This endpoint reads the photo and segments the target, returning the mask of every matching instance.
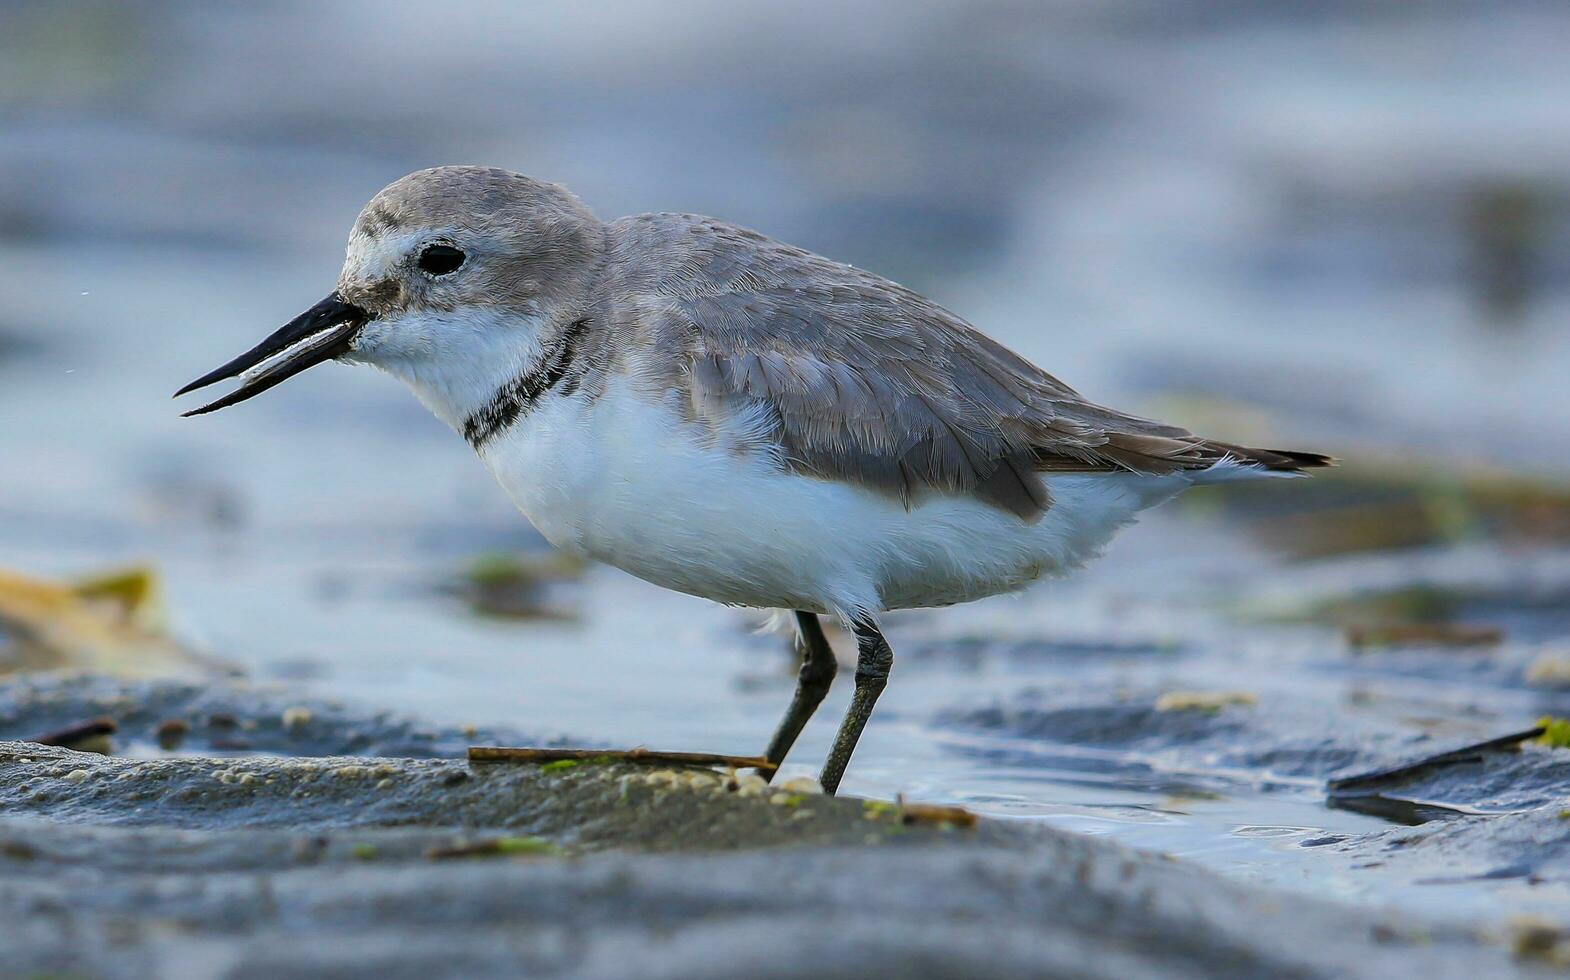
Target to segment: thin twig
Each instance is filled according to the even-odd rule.
[[[637,748],[626,750],[533,748],[470,746],[467,754],[469,762],[548,762],[565,760],[582,761],[612,761],[651,764],[678,764],[700,766],[727,766],[735,768],[750,768],[771,772],[778,767],[765,758],[722,754],[660,751]]]

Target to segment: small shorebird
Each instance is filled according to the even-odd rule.
[[[1136,513],[1198,483],[1293,474],[1331,462],[1320,454],[1232,446],[1095,404],[945,309],[886,279],[712,218],[689,214],[644,214],[603,223],[562,186],[498,169],[466,166],[419,170],[382,189],[358,215],[335,291],[251,350],[182,389],[178,395],[239,375],[241,386],[188,416],[234,405],[330,358],[374,365],[402,379],[431,411],[465,438],[518,506],[552,544],[611,564],[658,585],[734,605],[794,611],[803,660],[795,695],[764,755],[777,766],[830,687],[837,665],[816,617],[832,614],[859,643],[854,694],[820,778],[833,793],[888,677],[893,655],[878,626],[884,610],[948,605],[1015,590],[1091,559]]]

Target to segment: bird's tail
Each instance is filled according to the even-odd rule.
[[[1318,453],[1302,451],[1254,448],[1206,440],[1204,448],[1216,454],[1216,462],[1194,473],[1195,483],[1211,483],[1242,479],[1255,479],[1263,477],[1286,477],[1306,475],[1307,470],[1336,466],[1337,461],[1332,457]]]
[[[1105,430],[1104,440],[1089,447],[1042,446],[1035,449],[1035,469],[1039,472],[1130,472],[1157,475],[1185,473],[1197,478],[1203,473],[1209,480],[1232,478],[1223,474],[1238,470],[1236,476],[1291,475],[1310,469],[1336,465],[1331,457],[1314,452],[1253,448],[1199,437],[1179,428],[1123,417],[1121,428]]]

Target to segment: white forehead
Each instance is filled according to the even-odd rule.
[[[394,275],[410,253],[423,243],[442,235],[441,230],[432,228],[400,228],[369,234],[358,228],[349,237],[342,275],[343,282],[376,282]]]

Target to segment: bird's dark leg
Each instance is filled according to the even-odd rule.
[[[799,631],[798,640],[803,658],[793,699],[768,746],[764,757],[776,765],[783,761],[803,728],[826,695],[837,672],[837,663],[833,652],[824,634],[816,614],[797,610],[796,615]],[[766,780],[772,779],[773,772],[762,773]]]
[[[862,622],[854,625],[858,643],[858,659],[853,698],[836,737],[820,777],[820,782],[826,794],[833,795],[837,789],[846,767],[877,701],[885,686],[893,660],[892,649],[874,624]]]

